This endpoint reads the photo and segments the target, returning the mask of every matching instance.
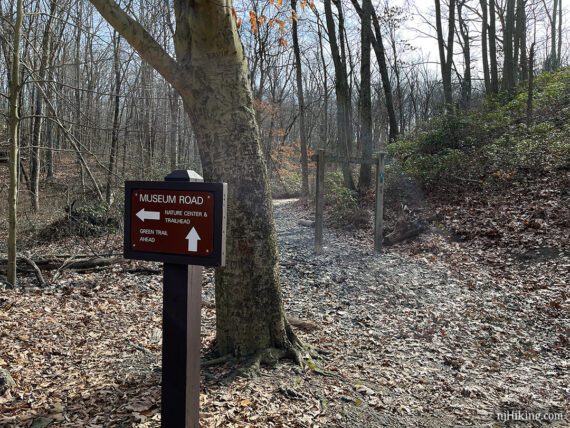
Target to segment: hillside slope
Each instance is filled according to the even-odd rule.
[[[407,178],[422,192],[406,192],[401,203],[421,207],[415,215],[431,219],[432,231],[416,241],[399,245],[400,250],[444,261],[464,275],[473,275],[475,287],[477,276],[483,274],[492,276],[498,284],[521,287],[529,291],[547,289],[558,290],[544,304],[551,315],[568,305],[570,261],[570,69],[566,68],[554,73],[544,73],[536,78],[532,117],[527,117],[527,92],[523,89],[510,100],[488,100],[482,109],[435,119],[421,127],[412,135],[389,147],[395,161],[391,168],[393,175]],[[417,204],[414,198],[421,193],[427,197],[422,204]]]

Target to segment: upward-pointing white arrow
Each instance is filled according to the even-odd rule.
[[[188,234],[185,239],[189,240],[188,241],[188,251],[191,252],[197,252],[198,241],[201,240],[201,239],[195,228],[193,227]]]
[[[136,216],[144,222],[146,220],[160,220],[160,212],[149,211],[145,211],[144,207],[143,209],[138,212],[137,212]]]

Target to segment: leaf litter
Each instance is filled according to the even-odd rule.
[[[568,284],[560,270],[548,273],[545,264],[528,274],[541,273],[547,283],[529,282],[518,271],[493,268],[481,261],[493,257],[479,246],[450,240],[439,234],[426,235],[414,243],[400,244],[381,255],[373,255],[370,232],[326,230],[324,254],[314,255],[312,230],[298,223],[309,214],[291,201],[275,205],[281,260],[282,287],[288,316],[311,321],[314,328],[298,331],[301,338],[327,355],[304,370],[287,361],[273,368],[261,367],[258,377],[229,379],[232,363],[202,368],[201,425],[205,427],[404,427],[499,426],[495,414],[503,409],[555,411],[568,416],[569,370]],[[161,275],[136,275],[127,272],[140,264],[128,261],[109,269],[88,274],[63,272],[51,288],[4,290],[0,299],[0,368],[9,371],[16,385],[0,397],[0,427],[160,427]],[[202,308],[202,350],[205,354],[215,341],[214,286],[212,272],[207,269],[203,288],[205,304]],[[567,258],[556,258],[557,266],[568,262]]]

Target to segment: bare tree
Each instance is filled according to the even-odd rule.
[[[371,25],[372,5],[371,0],[363,0],[362,6],[361,23],[361,56],[359,109],[360,119],[360,144],[362,148],[362,157],[369,160],[372,156],[373,145],[372,138],[372,111],[371,88],[371,68],[370,64],[371,48]],[[361,164],[358,186],[359,192],[365,192],[371,185],[371,164]]]
[[[394,141],[397,137],[399,133],[398,124],[395,111],[392,90],[392,84],[390,80],[384,44],[379,20],[376,12],[373,7],[371,13],[371,18],[374,30],[374,33],[370,34],[370,38],[378,63],[382,84],[385,101],[389,122],[389,140]],[[358,0],[351,0],[351,1],[362,20],[362,8],[358,2]]]
[[[40,151],[42,126],[44,119],[44,113],[43,109],[44,105],[43,97],[39,94],[37,94],[35,102],[33,130],[31,150],[30,187],[32,198],[32,207],[36,212],[39,208],[39,189],[40,177],[41,149]],[[48,18],[43,33],[41,47],[41,56],[38,74],[39,81],[35,83],[38,85],[45,85],[44,80],[46,79],[47,71],[51,56],[50,49],[51,49],[52,25],[54,18],[56,6],[56,0],[51,0],[50,5]]]
[[[527,42],[526,6],[526,0],[517,0],[516,13],[515,44],[514,49],[515,49],[514,58],[515,64],[518,64],[517,68],[519,80],[526,81],[528,78]]]
[[[461,81],[461,90],[460,105],[462,108],[466,108],[470,105],[472,90],[471,65],[471,44],[468,24],[464,15],[464,8],[466,1],[464,0],[457,0],[457,8],[458,28],[459,34],[461,37],[459,42],[462,48],[464,67],[463,77]]]
[[[489,35],[489,48],[490,70],[491,92],[494,93],[498,93],[499,89],[498,73],[497,60],[497,48],[496,25],[496,5],[495,0],[489,0],[489,27],[488,31]]]
[[[453,49],[454,43],[455,21],[455,0],[450,0],[448,8],[448,30],[447,41],[444,39],[441,12],[441,5],[440,0],[435,0],[436,25],[438,46],[443,87],[446,109],[450,109],[453,103],[452,78]]]
[[[20,123],[19,110],[20,104],[21,74],[20,53],[21,33],[24,17],[23,4],[23,0],[16,0],[15,4],[16,12],[15,22],[12,24],[13,30],[12,52],[11,59],[11,68],[9,78],[9,112],[8,116],[10,145],[9,158],[9,175],[10,179],[8,203],[8,239],[7,246],[8,254],[7,277],[8,282],[14,287],[17,285],[17,269],[16,265],[17,249],[17,217],[18,183],[19,149]]]
[[[551,51],[550,56],[547,61],[547,68],[553,70],[557,69],[559,66],[559,59],[557,53],[557,24],[558,12],[559,0],[553,0],[552,5],[552,13],[550,21],[551,23]]]
[[[114,180],[118,149],[118,143],[120,120],[120,101],[121,85],[120,54],[120,37],[115,30],[112,41],[113,45],[114,96],[110,96],[113,100],[113,117],[112,128],[111,145],[109,159],[106,192],[106,200],[107,204],[111,204],[112,200],[112,192]]]
[[[527,125],[532,125],[533,119],[533,104],[534,82],[534,71],[533,73],[534,66],[535,44],[533,41],[530,48],[529,61],[529,72],[527,94],[527,109],[526,116]]]
[[[558,0],[559,5],[558,10],[559,10],[558,27],[558,41],[557,58],[560,65],[562,60],[561,54],[562,42],[562,0]]]
[[[480,4],[482,12],[481,37],[481,49],[483,72],[485,87],[485,91],[487,94],[491,92],[491,84],[489,66],[488,41],[488,11],[487,0],[480,0]]]
[[[301,57],[299,45],[298,28],[297,0],[291,0],[291,6],[293,14],[292,25],[293,46],[295,59],[296,76],[297,96],[299,108],[299,126],[300,144],[301,156],[302,182],[301,193],[303,197],[307,197],[309,193],[308,176],[309,175],[308,168],[307,142],[305,112],[305,104],[303,90],[303,82]]]
[[[503,38],[504,63],[503,68],[503,90],[510,92],[514,90],[516,83],[516,65],[514,60],[513,41],[515,21],[515,8],[516,0],[507,0],[506,8],[505,23]]]
[[[348,159],[351,153],[352,127],[351,99],[349,88],[345,57],[340,53],[339,45],[342,47],[344,43],[344,20],[342,12],[342,6],[339,0],[325,0],[324,5],[328,36],[335,70],[335,87],[337,106],[337,146],[339,152],[345,160],[342,167],[345,188],[355,189]],[[337,41],[337,33],[332,11],[331,2],[334,2],[337,8],[339,17],[338,29],[339,41]]]

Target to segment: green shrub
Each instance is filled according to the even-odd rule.
[[[556,159],[558,166],[562,166],[566,167],[570,166],[570,139],[559,139],[559,140],[552,142],[550,149],[553,156]]]
[[[523,124],[512,126],[501,136],[485,146],[481,152],[482,158],[490,171],[523,170],[538,171],[568,163],[568,154],[570,150],[570,145],[568,137],[568,131],[559,129],[550,122],[542,122],[530,127]]]
[[[122,210],[118,209],[117,206],[108,207],[106,203],[98,201],[86,201],[73,204],[67,209],[67,218],[72,234],[84,237],[95,236],[100,236],[119,229],[121,224],[121,214]]]
[[[325,211],[329,224],[334,227],[348,228],[346,226],[358,228],[368,227],[370,222],[370,215],[365,206],[360,204],[357,192],[346,188],[343,183],[343,177],[341,172],[332,172],[325,175],[325,189],[324,196],[326,207]]]
[[[345,187],[343,183],[343,177],[341,172],[332,172],[325,175],[325,201],[326,205],[336,207],[345,210],[351,210],[356,208],[358,204],[358,196],[356,192]]]
[[[526,171],[537,171],[568,166],[570,159],[570,67],[555,72],[543,73],[536,78],[533,111],[534,125],[527,126],[527,94],[524,82],[515,94],[500,94],[486,98],[482,107],[473,111],[459,111],[452,114],[444,114],[423,124],[402,139],[388,146],[389,156],[399,164],[403,174],[410,177],[427,190],[448,189],[450,185],[460,189],[467,183],[491,183],[499,177],[511,178]]]
[[[69,236],[92,237],[102,236],[111,233],[115,232],[121,228],[124,208],[118,205],[114,205],[110,207],[105,203],[97,199],[93,200],[75,201],[66,208],[66,216],[50,224],[40,231],[38,237],[41,239],[50,241]]]
[[[424,155],[434,155],[445,151],[449,149],[453,149],[461,147],[465,145],[465,137],[470,126],[466,118],[455,114],[448,114],[439,116],[431,121],[428,128],[422,132],[417,141],[417,153]]]
[[[412,158],[405,165],[404,170],[412,177],[423,183],[426,188],[433,188],[438,186],[438,184],[450,182],[449,178],[463,176],[463,172],[466,168],[469,162],[467,155],[461,149],[447,149],[436,155],[429,155],[419,156]]]
[[[526,115],[527,105],[528,93],[525,91],[519,93],[509,102],[505,105],[499,108],[497,112],[503,114],[506,119],[508,119],[507,113],[514,117]],[[501,125],[505,126],[508,125],[508,121]]]

